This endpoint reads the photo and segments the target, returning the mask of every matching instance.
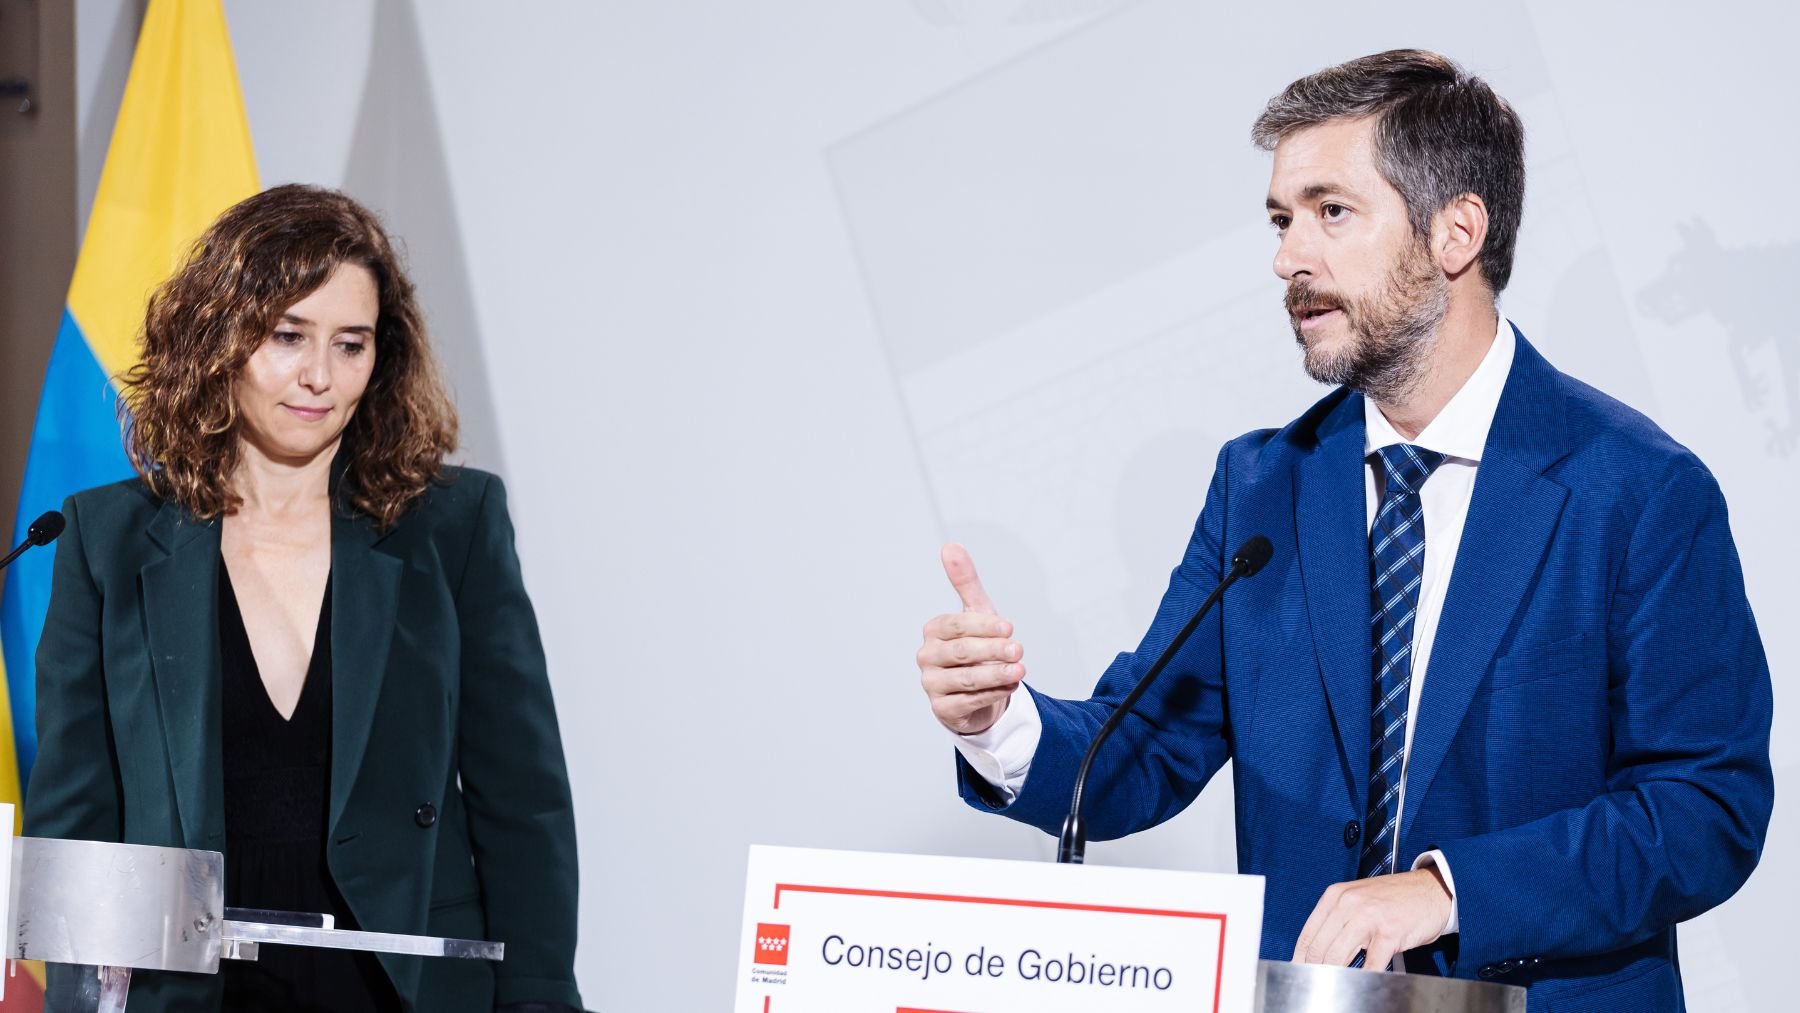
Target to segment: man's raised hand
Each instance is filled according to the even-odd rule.
[[[966,548],[951,542],[941,551],[943,567],[962,604],[962,612],[939,615],[924,625],[924,641],[916,657],[922,683],[934,714],[945,727],[960,734],[974,734],[990,728],[1004,712],[1012,693],[1025,676],[1022,645],[1010,639],[1013,625],[999,615],[984,590]]]

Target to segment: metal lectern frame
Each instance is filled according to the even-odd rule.
[[[83,984],[76,1013],[123,1013],[132,969],[214,974],[223,959],[256,960],[262,945],[288,945],[462,959],[503,960],[503,943],[338,929],[325,914],[245,911],[224,907],[223,856],[217,852],[102,842],[10,837],[6,957],[95,968],[95,975]]]

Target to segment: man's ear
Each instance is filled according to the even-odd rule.
[[[1475,262],[1484,246],[1488,227],[1488,212],[1482,197],[1466,192],[1452,201],[1434,217],[1432,243],[1433,252],[1441,269],[1452,278],[1459,276]]]

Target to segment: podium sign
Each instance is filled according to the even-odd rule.
[[[1262,877],[753,846],[750,850],[734,1013],[996,1013],[1000,1011],[1145,1013],[1251,1013],[1254,1007],[1263,897]]]

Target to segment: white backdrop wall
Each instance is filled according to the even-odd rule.
[[[1777,685],[1775,764],[1784,787],[1800,769],[1795,509],[1800,486],[1800,340],[1786,293],[1800,273],[1800,217],[1793,216],[1796,7],[1782,4],[1385,3],[1360,12],[1317,0],[1228,11],[1183,0],[807,0],[496,4],[471,0],[226,1],[263,180],[341,185],[381,210],[405,241],[466,418],[466,460],[507,476],[527,575],[544,630],[579,810],[583,865],[580,978],[589,1006],[607,1010],[721,1010],[733,990],[741,872],[750,842],[990,856],[1048,856],[1048,837],[965,809],[953,796],[951,748],[926,711],[912,662],[921,622],[955,604],[936,563],[942,540],[969,543],[996,600],[1016,621],[1036,686],[1081,696],[1113,654],[1134,644],[1186,540],[1219,442],[1250,428],[1282,424],[1322,393],[1299,373],[1261,206],[1268,161],[1246,139],[1260,104],[1294,77],[1365,52],[1411,44],[1449,52],[1515,102],[1527,123],[1531,183],[1516,273],[1502,307],[1558,365],[1646,411],[1711,465],[1723,485]],[[1684,973],[1695,1010],[1779,1009],[1786,994],[1785,929],[1800,892],[1800,811],[1783,788],[1763,865],[1736,899],[1681,929]],[[1095,862],[1219,870],[1233,867],[1228,772],[1185,814],[1159,830],[1092,849]],[[128,48],[132,0],[82,0],[83,178],[95,179]]]

